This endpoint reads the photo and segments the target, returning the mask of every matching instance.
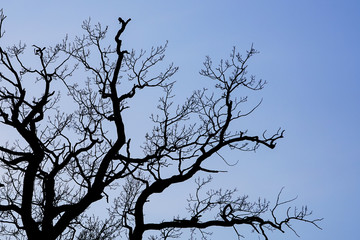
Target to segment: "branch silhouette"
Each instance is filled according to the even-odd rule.
[[[71,41],[67,37],[53,47],[32,46],[31,61],[25,61],[28,52],[24,43],[7,48],[0,46],[0,118],[2,127],[12,129],[16,134],[16,140],[0,145],[0,165],[3,174],[0,186],[0,212],[1,236],[13,239],[83,239],[111,239],[121,237],[132,240],[143,239],[149,231],[158,231],[158,239],[179,238],[183,229],[190,229],[193,235],[197,229],[205,239],[207,229],[214,226],[233,227],[239,237],[238,225],[250,225],[259,234],[268,239],[267,229],[284,231],[284,225],[295,231],[289,223],[295,220],[307,222],[316,226],[319,219],[312,220],[306,207],[290,213],[290,208],[282,219],[276,213],[281,206],[292,201],[280,201],[280,193],[273,209],[267,201],[250,202],[247,196],[238,197],[235,190],[211,190],[203,194],[204,188],[221,169],[211,169],[205,164],[211,159],[219,157],[228,164],[221,152],[227,149],[234,151],[254,151],[260,146],[274,150],[278,141],[284,137],[284,130],[266,131],[259,135],[250,133],[248,129],[239,129],[239,120],[248,116],[260,106],[261,101],[250,106],[247,111],[242,107],[249,101],[247,96],[241,97],[240,90],[255,91],[262,90],[266,82],[247,74],[248,61],[258,52],[252,46],[243,56],[233,48],[228,59],[214,66],[210,57],[206,58],[200,74],[212,84],[213,88],[196,90],[182,103],[175,102],[175,82],[170,79],[179,69],[172,63],[161,69],[168,44],[152,48],[148,51],[123,50],[122,45],[123,35],[131,20],[118,18],[118,31],[113,39],[114,45],[106,45],[108,27],[103,27],[100,23],[93,25],[90,19],[83,22],[84,35]],[[211,174],[207,179],[197,178],[195,194],[189,197],[186,218],[176,217],[158,222],[147,222],[145,218],[145,207],[153,195],[163,193],[167,188],[195,179],[204,174]],[[164,94],[159,96],[158,105],[150,117],[153,127],[145,136],[143,145],[133,141],[126,121],[129,111],[141,107],[132,104],[132,100],[151,90],[157,94],[156,89],[162,90]],[[117,195],[106,219],[87,215],[87,210],[96,202],[112,198],[115,190]],[[3,26],[5,15],[0,10],[0,38],[4,35]],[[132,120],[132,124],[142,128],[142,118]],[[265,213],[272,215],[271,220],[264,217]]]

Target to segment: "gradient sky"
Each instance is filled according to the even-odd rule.
[[[111,34],[117,30],[117,17],[132,18],[124,36],[124,48],[145,49],[170,41],[166,60],[180,66],[180,71],[174,78],[178,83],[177,94],[183,96],[203,86],[204,80],[198,73],[207,54],[215,59],[227,58],[234,45],[241,52],[245,52],[252,45],[261,52],[250,61],[250,72],[260,78],[266,79],[269,83],[263,91],[250,96],[255,102],[262,97],[263,102],[260,108],[243,123],[248,129],[260,133],[265,129],[274,130],[280,127],[286,129],[285,136],[274,150],[260,149],[255,153],[223,153],[230,162],[240,161],[235,167],[230,168],[220,161],[219,167],[230,172],[217,176],[215,184],[222,186],[237,186],[241,193],[248,194],[255,199],[261,196],[273,201],[281,188],[285,186],[284,197],[299,197],[294,204],[300,206],[306,203],[314,212],[314,217],[325,218],[320,224],[322,231],[305,224],[294,224],[302,239],[310,240],[329,239],[359,240],[358,217],[360,213],[360,165],[359,161],[360,111],[360,66],[360,0],[277,0],[167,1],[163,0],[121,1],[68,0],[56,1],[34,0],[30,1],[18,0],[14,1],[2,1],[0,6],[8,17],[5,22],[6,38],[0,41],[1,46],[15,44],[21,41],[31,45],[49,46],[57,42],[67,34],[71,37],[82,34],[80,26],[83,20],[91,17],[93,21],[109,25]],[[218,235],[214,234],[213,239],[236,239],[233,231],[227,230]],[[283,235],[272,235],[278,240],[299,239],[290,231]],[[140,105],[139,118],[146,105]],[[257,239],[257,235],[250,235],[249,239]],[[149,212],[162,211],[156,207]],[[174,210],[179,206],[171,206]]]

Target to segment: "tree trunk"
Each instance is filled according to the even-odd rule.
[[[143,229],[139,229],[138,227],[135,227],[134,231],[130,234],[129,239],[130,240],[142,240],[143,233],[144,233]]]

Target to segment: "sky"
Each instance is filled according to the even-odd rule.
[[[214,61],[228,57],[233,46],[243,53],[253,45],[260,53],[253,57],[249,65],[249,72],[269,82],[264,90],[249,96],[253,103],[262,98],[264,103],[240,126],[259,133],[266,129],[270,130],[285,129],[285,138],[281,139],[274,150],[261,148],[255,153],[243,153],[225,152],[224,156],[231,162],[240,161],[232,168],[220,161],[219,168],[227,170],[228,174],[221,174],[214,179],[216,185],[237,187],[242,194],[249,194],[252,198],[263,197],[274,201],[280,189],[284,186],[284,197],[297,197],[295,205],[306,205],[313,210],[314,218],[325,218],[320,224],[322,231],[306,224],[293,224],[301,238],[297,238],[290,230],[287,234],[269,234],[275,239],[302,239],[306,240],[331,239],[358,240],[358,217],[360,213],[360,149],[359,145],[360,127],[360,93],[359,61],[360,51],[360,2],[356,0],[277,0],[167,1],[163,0],[145,1],[106,0],[102,1],[61,0],[57,1],[34,0],[30,1],[18,0],[14,1],[3,1],[0,6],[8,17],[5,23],[6,38],[1,40],[1,46],[25,42],[29,46],[36,44],[42,46],[52,45],[58,42],[67,34],[71,37],[82,35],[81,26],[82,21],[89,18],[104,25],[109,25],[111,34],[118,30],[117,17],[132,19],[124,35],[124,48],[145,49],[169,42],[166,60],[179,66],[180,70],[174,78],[177,82],[176,95],[185,96],[204,86],[204,79],[198,74],[206,55],[213,57]],[[213,235],[213,239],[237,239],[232,231],[228,230]],[[138,118],[148,109],[146,104],[153,104],[147,99],[140,99]],[[165,211],[155,204],[148,214]],[[254,234],[247,239],[258,239]],[[175,210],[180,209],[175,206],[170,207]]]

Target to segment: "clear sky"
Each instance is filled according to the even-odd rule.
[[[221,161],[219,167],[230,171],[218,177],[216,184],[224,186],[237,186],[241,192],[255,198],[262,196],[274,201],[279,190],[285,186],[284,197],[298,196],[297,205],[307,204],[314,212],[314,217],[325,218],[320,224],[322,231],[308,225],[300,224],[294,225],[302,239],[310,240],[329,239],[359,240],[358,219],[360,212],[360,149],[359,145],[360,127],[360,70],[360,0],[239,0],[205,1],[126,0],[81,1],[19,0],[1,2],[1,6],[8,17],[5,22],[6,38],[0,42],[1,46],[25,42],[29,47],[33,44],[47,46],[56,43],[67,34],[73,36],[82,34],[80,26],[83,20],[91,17],[93,21],[109,25],[113,34],[117,29],[117,17],[132,18],[125,35],[124,47],[131,49],[147,48],[169,41],[167,60],[181,67],[174,79],[178,81],[178,95],[187,95],[192,88],[201,88],[204,79],[198,74],[205,56],[209,55],[215,59],[226,58],[233,46],[244,53],[252,44],[261,52],[253,58],[249,67],[252,74],[269,82],[264,90],[252,96],[255,102],[263,96],[263,104],[244,124],[250,130],[261,133],[264,129],[275,130],[280,126],[287,131],[275,150],[260,149],[254,154],[224,153],[230,161],[240,160],[236,167],[229,168]],[[291,233],[284,235],[273,235],[277,240],[299,239]],[[236,239],[231,230],[220,233],[222,239]],[[214,235],[212,239],[219,239],[220,235]],[[258,239],[254,234],[248,239]],[[151,212],[162,211],[155,208]]]

